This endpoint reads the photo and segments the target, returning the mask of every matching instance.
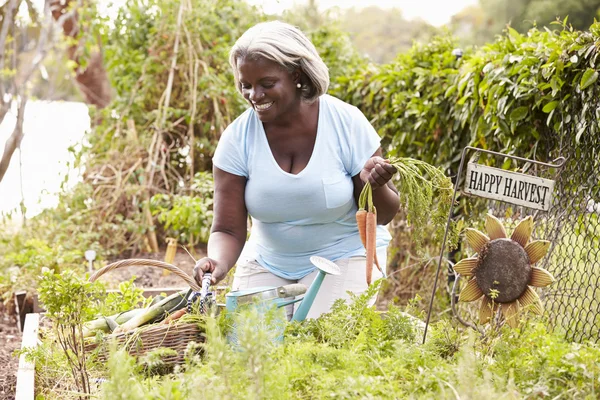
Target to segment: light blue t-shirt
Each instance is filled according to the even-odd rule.
[[[249,109],[240,116],[223,132],[212,162],[218,168],[229,173],[246,177],[245,202],[252,221],[251,235],[245,251],[253,252],[258,263],[276,275],[288,279],[300,279],[315,270],[309,259],[313,255],[322,256],[333,261],[364,254],[364,248],[360,240],[355,218],[357,207],[354,200],[352,177],[360,173],[365,163],[379,147],[380,137],[359,109],[329,95],[319,97],[318,127],[314,149],[307,166],[296,176],[281,169],[272,154],[262,123],[253,109]],[[391,237],[386,227],[378,226],[377,247],[387,246]]]

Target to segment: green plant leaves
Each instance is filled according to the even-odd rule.
[[[511,111],[509,118],[511,122],[515,122],[520,121],[526,118],[529,110],[529,108],[524,106],[521,106]]]
[[[549,113],[557,107],[559,103],[558,101],[552,101],[548,103],[543,107],[542,111],[546,113]]]
[[[580,88],[583,90],[587,88],[597,81],[598,77],[598,72],[593,69],[589,68],[584,72],[584,73],[581,79],[580,84]]]

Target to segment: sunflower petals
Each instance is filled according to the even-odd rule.
[[[551,242],[546,240],[537,240],[530,243],[524,248],[529,258],[530,264],[534,264],[543,258],[547,253],[550,246]]]
[[[544,287],[549,285],[555,281],[554,277],[549,272],[544,269],[536,267],[532,267],[531,278],[529,284],[536,287]]]
[[[519,323],[519,305],[517,301],[513,301],[515,302],[507,303],[502,305],[502,312],[509,326],[513,328],[517,328]]]
[[[472,228],[466,228],[465,233],[466,237],[469,244],[475,252],[479,253],[483,248],[490,240],[488,236],[477,230]]]
[[[535,314],[539,315],[543,314],[543,306],[540,299],[535,290],[528,286],[525,291],[518,300],[520,304],[523,308],[527,308],[531,310]]]
[[[522,246],[525,247],[531,236],[533,229],[533,217],[529,216],[522,220],[521,220],[515,229],[511,237],[511,239],[517,242]]]
[[[479,323],[484,324],[488,323],[492,318],[496,311],[498,307],[498,303],[494,302],[486,296],[484,296],[480,306],[479,315]]]
[[[485,223],[486,231],[489,236],[490,240],[501,238],[506,238],[507,236],[505,229],[501,222],[497,218],[491,214],[487,214]]]
[[[461,292],[459,296],[459,301],[468,302],[474,301],[478,299],[483,296],[483,292],[479,287],[475,279],[471,279],[464,288]]]
[[[478,258],[467,258],[461,260],[453,266],[454,270],[454,271],[462,276],[471,276],[473,275],[473,271],[477,265],[478,261]]]

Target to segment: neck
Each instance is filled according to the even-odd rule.
[[[309,104],[299,100],[298,106],[288,111],[275,120],[263,124],[265,128],[270,127],[284,128],[295,127],[301,127],[305,125],[310,125],[311,121],[310,114],[318,109],[319,100]]]

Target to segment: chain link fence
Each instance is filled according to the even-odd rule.
[[[556,147],[556,152],[568,160],[557,176],[553,206],[548,214],[549,222],[545,234],[554,244],[545,261],[545,268],[552,273],[557,280],[544,294],[544,303],[550,315],[550,321],[558,328],[564,330],[567,338],[579,342],[588,340],[600,343],[600,138],[597,134],[599,119],[587,123],[594,128],[581,131],[577,123],[565,123]],[[563,121],[570,122],[570,118],[563,116]]]
[[[600,343],[600,136],[587,132],[577,135],[578,129],[576,124],[565,124],[563,131],[548,140],[544,147],[552,150],[547,154],[537,156],[537,160],[549,162],[560,156],[567,160],[560,170],[513,160],[510,168],[519,172],[556,181],[552,206],[547,212],[495,201],[462,196],[462,206],[456,217],[464,219],[465,227],[472,227],[484,231],[484,214],[488,212],[501,219],[509,235],[521,219],[531,214],[536,224],[531,240],[544,239],[552,242],[546,257],[536,265],[549,271],[557,279],[552,285],[538,291],[544,304],[549,323],[554,328],[564,333],[567,339],[578,342],[591,341]],[[459,312],[465,320],[475,321],[478,306],[462,303]],[[499,168],[508,160],[493,156],[478,161]],[[470,251],[463,246],[452,261],[456,262]],[[471,156],[471,161],[477,161],[477,154]],[[592,121],[597,125],[600,121]]]

